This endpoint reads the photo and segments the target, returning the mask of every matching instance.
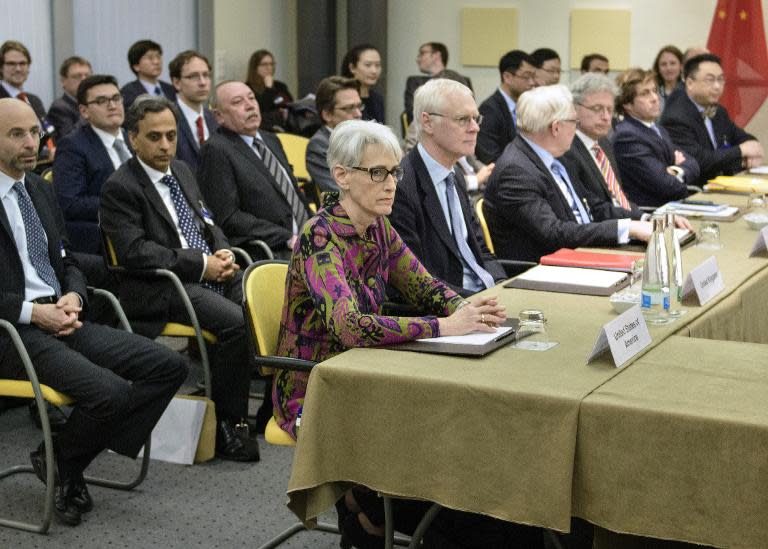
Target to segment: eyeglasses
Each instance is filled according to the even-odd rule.
[[[210,80],[210,73],[208,72],[205,72],[201,73],[194,73],[183,76],[181,76],[182,79],[199,81],[198,80],[206,81],[204,80]]]
[[[42,140],[46,136],[46,132],[37,127],[28,130],[24,130],[20,128],[14,128],[9,131],[7,135],[11,139],[20,142],[25,140],[28,136],[32,136],[33,140],[38,139]]]
[[[384,166],[378,166],[367,168],[356,166],[350,166],[351,169],[368,172],[372,181],[376,183],[383,183],[390,174],[397,183],[403,178],[403,169],[399,166],[397,166],[391,170],[387,170]]]
[[[539,69],[554,75],[559,75],[563,72],[562,69],[548,68],[542,68],[540,69]]]
[[[708,85],[713,85],[716,83],[721,85],[725,85],[726,81],[725,77],[721,75],[721,76],[716,77],[712,75],[708,75],[700,79],[693,79],[695,80],[699,80],[704,82]]]
[[[25,61],[14,62],[10,61],[6,61],[1,65],[6,66],[12,68],[25,68],[29,66],[29,62]]]
[[[262,62],[257,66],[262,67],[276,67],[276,62],[265,61],[267,62]]]
[[[103,96],[99,96],[92,100],[85,103],[87,107],[87,105],[96,104],[97,106],[102,107],[111,103],[117,105],[121,103],[124,97],[119,93],[118,93],[110,97]]]
[[[606,114],[609,116],[612,116],[614,111],[614,107],[612,106],[596,105],[588,106],[579,102],[578,105],[588,110],[597,115]]]
[[[349,114],[353,114],[357,109],[362,113],[365,109],[365,105],[362,103],[353,104],[341,107],[336,107],[334,108]]]
[[[515,73],[511,73],[514,78],[518,78],[518,79],[530,81],[534,81],[535,73],[533,72],[524,72],[526,73],[519,74]]]
[[[436,116],[441,117],[448,118],[452,120],[458,124],[461,128],[465,128],[469,126],[471,121],[473,121],[479,126],[482,122],[484,118],[482,114],[474,115],[450,116],[439,113],[430,112],[426,114],[428,114],[431,116]]]
[[[577,120],[579,119],[569,118],[567,119],[561,119],[558,121],[563,122],[573,123],[575,125],[577,125],[579,121]]]

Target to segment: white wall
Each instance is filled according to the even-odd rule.
[[[214,5],[214,42],[215,52],[214,61],[216,82],[227,79],[245,80],[247,64],[252,53],[259,49],[267,49],[273,53],[277,63],[276,78],[286,83],[292,95],[297,93],[297,83],[296,0],[215,0]]]
[[[707,40],[717,0],[517,0],[509,2],[498,0],[389,0],[388,79],[386,93],[387,121],[393,127],[399,127],[398,118],[403,109],[403,91],[407,76],[418,73],[415,60],[419,45],[428,41],[444,42],[450,51],[449,68],[471,77],[479,103],[491,94],[498,85],[499,77],[497,68],[463,67],[460,63],[460,14],[462,7],[514,7],[518,9],[519,37],[518,48],[529,52],[541,47],[550,47],[558,51],[565,67],[570,66],[569,49],[570,10],[578,8],[624,9],[632,11],[631,23],[630,60],[632,65],[650,68],[657,52],[662,46],[671,43],[683,49],[693,45],[704,45]],[[768,145],[768,105],[764,105],[748,127]],[[763,0],[763,15],[768,29],[768,11]],[[568,83],[569,75],[564,73],[563,83]]]
[[[30,68],[30,75],[24,87],[30,92],[39,96],[47,109],[54,97],[54,75],[56,71],[53,66],[50,0],[26,0],[22,2],[0,1],[0,43],[10,39],[17,40],[23,43],[30,52],[32,59],[32,64]]]

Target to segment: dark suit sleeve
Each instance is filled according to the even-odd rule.
[[[420,235],[422,231],[417,226],[416,220],[422,217],[420,200],[415,192],[408,192],[404,186],[397,189],[391,214],[388,216],[391,224],[408,247],[417,258],[425,258],[424,247]],[[414,179],[415,175],[412,168],[409,166],[404,168],[411,172],[405,176]]]
[[[292,231],[250,213],[242,209],[237,184],[237,175],[234,171],[232,163],[222,146],[206,143],[201,149],[200,165],[198,175],[198,180],[205,199],[213,211],[216,222],[220,225],[231,242],[238,245],[242,238],[264,240],[270,248],[284,249],[288,241],[292,236]]]
[[[203,271],[204,261],[200,251],[194,249],[170,248],[154,240],[152,235],[145,230],[145,226],[150,226],[152,220],[145,219],[144,209],[151,206],[144,204],[145,199],[137,185],[130,185],[124,180],[126,164],[108,179],[102,188],[100,212],[102,230],[111,239],[118,257],[119,264],[130,269],[164,268],[172,271],[184,282],[198,282]]]
[[[630,132],[616,132],[612,142],[615,155],[623,177],[629,179],[625,174],[632,174],[631,180],[642,181],[648,194],[658,198],[660,202],[683,198],[687,195],[686,183],[666,171],[668,166],[652,149],[647,142]],[[689,178],[686,169],[686,179],[692,181],[698,176],[698,166],[696,164],[694,178]],[[689,169],[693,169],[693,165],[689,163]]]
[[[560,200],[554,193],[560,192],[556,185],[541,180],[516,166],[512,165],[507,167],[500,175],[497,192],[493,199],[494,207],[512,223],[542,247],[556,249],[564,247],[573,248],[581,246],[614,245],[618,243],[618,223],[616,219],[584,224],[580,224],[575,221],[560,219],[552,209],[549,201]]]
[[[313,181],[318,187],[321,192],[334,192],[339,190],[339,189],[332,176],[326,161],[327,147],[324,151],[318,139],[311,139],[308,144],[306,151],[306,163],[307,169]]]
[[[69,134],[74,127],[73,123],[65,105],[59,101],[54,101],[49,110],[47,116],[48,121],[54,126],[57,137],[60,139]]]
[[[496,161],[503,151],[503,147],[498,144],[505,141],[503,120],[493,105],[491,101],[485,101],[480,107],[479,112],[484,118],[478,134],[477,139],[475,154],[479,160],[485,164],[489,164]]]
[[[99,197],[88,194],[87,181],[88,176],[86,152],[76,144],[74,140],[65,138],[59,143],[54,160],[55,189],[63,211],[69,220],[82,220],[97,221],[99,206]]]

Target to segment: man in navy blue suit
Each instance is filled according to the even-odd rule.
[[[78,87],[81,81],[92,74],[92,68],[90,62],[81,57],[73,56],[64,60],[60,68],[60,82],[64,92],[61,97],[53,101],[48,112],[48,120],[55,128],[57,139],[61,139],[73,131],[78,124],[82,121],[76,97]]]
[[[127,83],[121,90],[126,111],[138,96],[144,94],[163,96],[172,101],[176,100],[176,92],[170,83],[159,80],[162,69],[162,47],[157,43],[151,40],[140,40],[132,45],[128,52],[128,61],[132,72],[137,76],[137,80]]]
[[[653,73],[636,67],[625,72],[618,78],[619,92],[616,102],[617,108],[624,118],[616,127],[612,137],[612,143],[624,190],[630,200],[642,206],[659,206],[671,200],[686,198],[688,194],[686,185],[695,183],[700,173],[698,162],[691,156],[684,154],[672,141],[667,131],[655,122],[662,112]]]
[[[200,148],[210,135],[218,126],[214,115],[206,106],[211,88],[211,68],[208,59],[196,51],[188,50],[180,53],[169,63],[169,73],[174,87],[177,93],[177,107],[180,115],[178,119],[178,133],[176,158],[185,161],[195,173],[198,169]]]
[[[78,87],[77,96],[80,112],[85,122],[74,131],[60,141],[53,165],[56,194],[64,216],[73,251],[78,253],[77,258],[90,282],[99,285],[105,284],[106,270],[100,254],[101,246],[98,225],[98,215],[101,187],[106,180],[131,154],[127,136],[121,128],[124,121],[124,112],[122,99],[115,77],[108,75],[93,75],[82,81]]]

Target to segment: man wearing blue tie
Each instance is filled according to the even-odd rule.
[[[419,128],[419,144],[402,159],[403,178],[398,185],[390,221],[403,239],[431,274],[443,280],[459,293],[466,296],[493,286],[496,281],[506,278],[504,270],[487,248],[477,219],[474,213],[461,170],[454,169],[461,156],[471,155],[474,149],[482,117],[479,113],[471,90],[463,84],[447,79],[432,79],[416,90],[414,102],[414,122]]]
[[[484,210],[497,254],[500,258],[538,261],[540,257],[565,247],[612,245],[627,243],[630,239],[648,240],[651,230],[649,222],[628,219],[626,210],[614,206],[610,200],[599,198],[587,190],[575,176],[567,171],[558,158],[569,150],[576,131],[577,118],[571,94],[562,84],[536,88],[522,94],[517,105],[519,134],[500,157],[486,187]]]

